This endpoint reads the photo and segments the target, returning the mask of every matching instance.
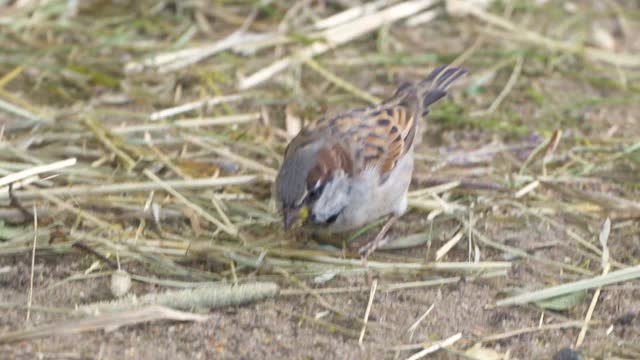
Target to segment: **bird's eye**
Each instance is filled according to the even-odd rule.
[[[325,183],[318,183],[308,194],[307,199],[311,202],[313,202],[319,199],[324,189],[325,185]]]

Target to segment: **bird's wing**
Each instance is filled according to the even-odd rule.
[[[330,144],[325,150],[324,162],[323,156],[319,156],[319,163],[332,164],[349,164],[349,168],[357,170],[376,169],[379,173],[382,183],[386,180],[389,173],[394,169],[400,158],[410,150],[416,133],[420,104],[414,92],[409,87],[405,89],[399,89],[393,97],[379,106],[371,108],[353,110],[334,117],[320,119],[309,127],[309,131],[322,132],[331,139]],[[343,159],[349,160],[337,162],[332,159]],[[330,175],[330,170],[324,172]]]

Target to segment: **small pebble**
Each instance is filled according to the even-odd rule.
[[[554,355],[553,360],[580,360],[584,359],[580,356],[580,354],[570,348],[564,348]]]
[[[632,325],[636,317],[636,313],[632,312],[629,312],[617,318],[614,322],[614,324],[623,326],[627,326]]]
[[[127,294],[131,286],[131,278],[129,274],[125,271],[121,270],[117,270],[112,274],[111,279],[111,291],[114,296],[119,298]]]

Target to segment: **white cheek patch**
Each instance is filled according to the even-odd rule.
[[[338,174],[326,184],[321,196],[313,205],[312,212],[319,222],[326,222],[326,220],[337,214],[345,208],[349,200],[349,180],[345,174]]]

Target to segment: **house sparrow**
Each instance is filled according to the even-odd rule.
[[[285,231],[300,221],[306,229],[339,232],[352,230],[384,217],[389,218],[376,238],[360,248],[359,252],[366,257],[386,241],[384,237],[391,226],[407,209],[407,195],[413,172],[413,145],[420,117],[428,114],[429,106],[446,95],[446,89],[467,71],[442,65],[436,69],[424,80],[417,84],[403,83],[389,99],[376,106],[351,110],[332,117],[322,117],[304,128],[294,137],[285,150],[284,159],[277,176],[275,186],[275,198],[284,218]]]

